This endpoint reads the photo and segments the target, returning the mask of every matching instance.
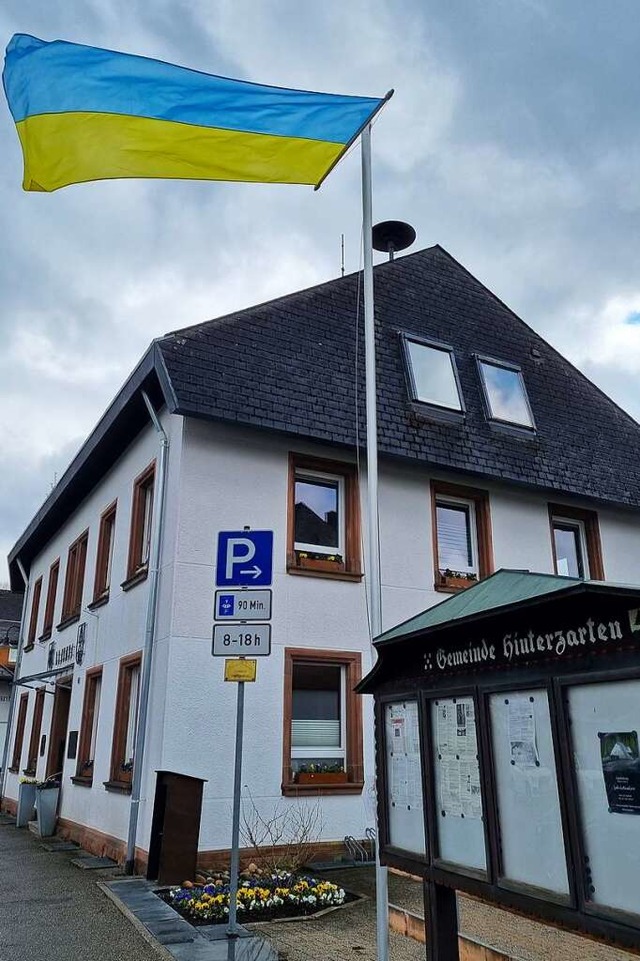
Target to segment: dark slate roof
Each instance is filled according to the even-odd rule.
[[[21,619],[22,614],[23,594],[18,592],[0,589],[0,622],[19,623]]]
[[[436,246],[375,267],[379,447],[382,454],[482,478],[493,478],[619,505],[640,507],[640,426],[554,350],[443,249]],[[361,275],[355,274],[174,333],[154,341],[56,486],[9,553],[12,587],[22,587],[17,558],[29,569],[30,562],[83,500],[149,419],[141,394],[144,389],[157,410],[166,405],[170,412],[235,423],[354,448],[365,440]],[[399,337],[400,330],[453,346],[466,408],[464,421],[448,423],[431,419],[409,401]],[[522,367],[537,428],[536,435],[502,429],[486,421],[475,360],[478,352]]]
[[[543,340],[443,249],[438,246],[375,267],[379,443],[380,453],[424,462],[432,466],[625,505],[640,506],[640,426]],[[356,440],[356,353],[358,349],[359,432],[364,441],[364,354],[361,336],[356,349],[355,321],[361,282],[357,273],[207,323],[177,331],[158,341],[179,413],[235,422],[354,447]],[[399,333],[404,331],[453,346],[467,411],[463,423],[445,423],[426,418],[408,399]],[[517,364],[522,368],[537,428],[534,436],[498,427],[486,420],[475,359],[477,353]]]

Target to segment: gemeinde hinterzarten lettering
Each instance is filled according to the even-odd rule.
[[[640,632],[640,608],[627,611],[628,623],[615,619],[601,621],[590,617],[581,624],[565,629],[540,632],[530,629],[528,633],[506,632],[500,641],[475,640],[463,646],[452,649],[440,647],[434,652],[425,652],[424,657],[424,671],[429,672],[435,669],[443,671],[480,665],[505,665],[540,657],[561,657],[568,653],[578,653],[578,649],[600,648],[613,642],[625,640],[625,636]]]

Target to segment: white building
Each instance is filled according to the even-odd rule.
[[[15,808],[19,774],[62,775],[60,826],[90,849],[124,859],[130,814],[134,741],[145,639],[154,641],[137,836],[138,864],[144,867],[162,816],[157,771],[205,780],[198,844],[201,863],[212,863],[230,844],[236,686],[223,681],[223,659],[211,657],[218,531],[274,530],[272,656],[259,660],[257,682],[247,687],[243,784],[262,814],[320,798],[326,857],[335,854],[345,834],[361,838],[372,823],[373,741],[371,704],[351,691],[371,663],[363,563],[364,478],[357,452],[364,439],[364,361],[358,276],[353,275],[156,340],[9,555],[13,588],[21,589],[20,565],[29,579],[19,674],[12,728],[3,805]],[[376,267],[380,481],[380,532],[384,629],[388,628],[502,567],[624,581],[636,580],[640,543],[640,427],[438,246]],[[305,783],[299,769],[311,762],[345,774]],[[153,604],[153,530],[159,537],[158,597]],[[152,421],[142,394],[156,411],[167,443]]]
[[[8,590],[0,590],[0,766],[5,743],[10,703],[11,685],[16,659],[18,637],[24,597],[22,593],[15,593]]]

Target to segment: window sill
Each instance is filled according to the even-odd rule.
[[[47,641],[51,638],[52,634],[52,627],[48,627],[47,629],[43,631],[43,632],[37,640],[42,643]]]
[[[289,782],[281,784],[282,795],[287,797],[312,796],[339,795],[356,795],[362,793],[364,786],[364,781],[356,781],[333,784],[300,784],[296,782]]]
[[[8,768],[8,772],[14,774],[19,774],[19,767],[17,766],[11,766]]]
[[[34,649],[35,643],[32,641],[23,648],[23,654],[28,652]]]
[[[348,571],[343,568],[339,567],[332,569],[327,567],[327,562],[318,562],[323,566],[311,566],[307,561],[307,565],[303,566],[292,564],[287,564],[287,573],[298,576],[303,576],[324,578],[331,579],[357,582],[361,580],[363,576],[361,572]]]
[[[89,611],[92,611],[106,604],[109,600],[109,589],[100,595],[94,598],[92,602],[86,606]]]
[[[60,622],[56,627],[56,631],[61,631],[80,620],[80,610],[69,615]]]
[[[35,767],[33,768],[27,768],[23,769],[23,773],[22,771],[23,776],[32,778],[36,776],[36,769]]]
[[[91,778],[80,776],[73,776],[69,779],[73,782],[72,783],[79,786],[92,787],[93,779]]]
[[[148,571],[148,566],[146,565],[143,567],[139,568],[135,571],[120,585],[123,591],[127,591],[147,579]]]
[[[115,793],[127,794],[131,794],[132,787],[130,782],[107,781],[103,783],[105,790]]]

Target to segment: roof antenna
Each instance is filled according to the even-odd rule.
[[[410,246],[416,240],[416,232],[410,224],[399,221],[386,221],[374,225],[372,231],[372,243],[375,250],[389,252],[389,261],[393,261],[395,252],[403,250]]]
[[[344,232],[341,236],[341,276],[344,277],[345,273],[345,253]]]

